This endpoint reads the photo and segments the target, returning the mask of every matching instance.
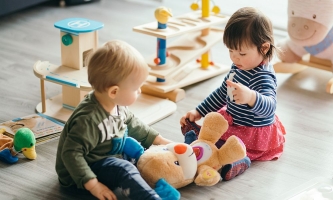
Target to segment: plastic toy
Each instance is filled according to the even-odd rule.
[[[157,59],[155,55],[146,58],[147,63],[151,68],[150,75],[142,88],[142,92],[150,95],[169,99],[175,102],[179,101],[185,97],[185,92],[181,88],[226,72],[229,67],[216,64],[210,60],[210,49],[213,45],[222,40],[223,29],[212,27],[213,25],[227,23],[228,17],[218,14],[219,8],[215,5],[212,10],[212,14],[210,10],[210,0],[201,0],[201,10],[198,10],[199,6],[197,2],[190,7],[197,11],[176,17],[172,17],[166,12],[169,18],[164,21],[168,24],[158,22],[158,26],[153,22],[134,27],[134,31],[152,36],[158,38]],[[165,51],[166,39],[182,35],[183,36],[167,45]],[[170,9],[163,7],[156,9],[155,13],[162,10],[166,11],[170,11]],[[196,58],[201,55],[201,59]]]
[[[12,164],[17,162],[19,158],[18,159],[17,155],[20,151],[27,158],[32,160],[36,159],[37,155],[35,149],[36,140],[34,135],[32,131],[28,128],[21,128],[17,130],[14,136],[14,138],[9,137],[3,134],[4,132],[5,134],[5,129],[3,128],[1,129],[0,130],[0,160],[7,163]]]
[[[52,64],[47,61],[37,61],[34,65],[34,74],[40,79],[41,93],[41,103],[36,106],[36,111],[61,121],[67,121],[75,108],[88,92],[92,90],[91,86],[88,81],[87,73],[87,69],[84,64],[84,61],[87,55],[98,47],[98,31],[104,27],[104,23],[83,18],[69,18],[57,22],[53,25],[60,30],[61,48],[61,66]],[[148,124],[151,124],[173,113],[177,108],[175,103],[165,99],[158,98],[153,96],[142,94],[134,105],[130,106],[132,112],[144,122]],[[52,98],[46,99],[44,81],[48,81],[62,86],[62,93]]]
[[[305,1],[301,0],[288,0],[288,31],[289,37],[287,40],[281,41],[277,44],[283,49],[284,53],[279,55],[279,59],[283,62],[276,63],[274,66],[276,72],[291,73],[296,73],[303,70],[308,66],[332,72],[333,68],[333,0],[309,0]],[[327,84],[326,89],[326,93],[333,93],[333,78],[331,78]]]

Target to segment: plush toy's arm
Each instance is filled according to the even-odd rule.
[[[160,196],[162,200],[179,200],[181,196],[179,192],[180,191],[178,191],[163,179],[159,179],[157,183],[156,184],[155,189],[156,193]]]
[[[196,185],[203,186],[212,186],[216,184],[222,180],[222,179],[219,173],[213,168],[209,166],[205,165],[201,165],[198,169],[197,174],[198,174],[194,181]]]
[[[123,149],[123,153],[130,157],[131,158],[135,158],[133,159],[139,160],[140,156],[144,153],[144,149],[138,141],[131,137],[126,137]]]
[[[305,55],[306,53],[306,52],[303,48],[298,46],[295,44],[289,39],[285,39],[283,40],[278,42],[277,45],[282,51],[283,52],[279,52],[278,55],[279,59],[284,62],[291,63],[297,62],[301,60],[302,55]]]

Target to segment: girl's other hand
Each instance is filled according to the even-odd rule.
[[[184,126],[186,123],[185,119],[186,120],[188,117],[189,121],[194,122],[200,120],[202,116],[201,115],[197,110],[192,110],[188,112],[181,118],[180,122],[181,126]]]

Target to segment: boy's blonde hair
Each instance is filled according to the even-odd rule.
[[[273,31],[271,22],[268,17],[264,15],[261,11],[255,8],[251,7],[245,7],[238,10],[231,16],[226,25],[223,37],[223,42],[229,49],[240,50],[241,45],[255,45],[259,53],[266,59],[271,60],[275,49],[274,42]],[[262,45],[266,42],[270,43],[270,48],[266,54],[262,50]]]
[[[148,69],[148,66],[145,60],[139,52],[133,47],[127,43],[119,40],[111,40],[98,49],[87,59],[88,73],[88,80],[94,90],[101,92],[106,91],[109,87],[117,85],[121,81],[125,79],[134,71],[139,70],[139,71],[143,68]]]

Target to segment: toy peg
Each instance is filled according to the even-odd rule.
[[[170,9],[165,7],[160,7],[155,10],[155,17],[158,23],[158,29],[166,29],[167,27],[167,23],[170,17],[172,17],[172,14]],[[154,63],[158,65],[162,65],[166,63],[166,58],[168,54],[166,50],[166,40],[161,38],[157,38],[157,58],[154,59]]]

